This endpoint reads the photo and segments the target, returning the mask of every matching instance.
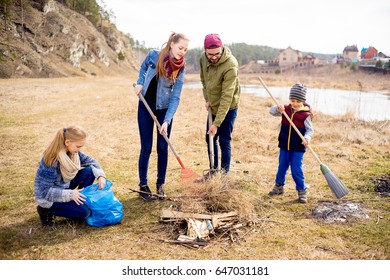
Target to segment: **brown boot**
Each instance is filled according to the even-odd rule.
[[[275,184],[273,188],[268,194],[271,195],[282,195],[284,192],[284,186],[282,185],[280,185],[276,183]]]
[[[298,190],[298,202],[301,203],[307,203],[307,192],[308,194],[307,190]]]

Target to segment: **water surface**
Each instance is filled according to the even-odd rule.
[[[309,103],[315,111],[330,115],[338,115],[353,114],[356,118],[367,121],[371,121],[390,120],[390,92],[364,92],[348,90],[308,88],[307,97],[307,103]],[[268,87],[273,96],[279,100],[283,104],[287,104],[288,102],[290,87]],[[260,85],[249,85],[245,84],[241,86],[242,92],[261,97],[269,97],[269,96],[265,89]],[[201,88],[201,82],[186,82],[183,87],[190,88]]]

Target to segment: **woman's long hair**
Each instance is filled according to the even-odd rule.
[[[157,79],[163,75],[166,79],[170,79],[172,77],[167,77],[167,73],[165,70],[165,66],[164,59],[171,49],[171,43],[178,43],[180,39],[187,40],[189,40],[187,36],[181,33],[178,33],[172,32],[168,40],[163,46],[162,50],[160,51],[156,67],[157,69],[156,73]]]
[[[50,144],[46,149],[43,154],[45,166],[51,166],[54,162],[58,160],[58,153],[62,150],[66,150],[65,140],[76,141],[80,141],[86,139],[86,133],[82,127],[78,126],[71,126],[59,129],[56,134],[54,138]]]

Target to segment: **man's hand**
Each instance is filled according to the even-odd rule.
[[[212,124],[210,128],[207,133],[207,134],[213,137],[216,135],[218,128],[218,127],[213,124],[213,126]]]

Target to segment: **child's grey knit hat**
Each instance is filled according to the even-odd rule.
[[[291,88],[290,93],[290,95],[289,99],[295,99],[304,102],[306,101],[306,94],[307,90],[306,86],[301,83],[297,83]]]

